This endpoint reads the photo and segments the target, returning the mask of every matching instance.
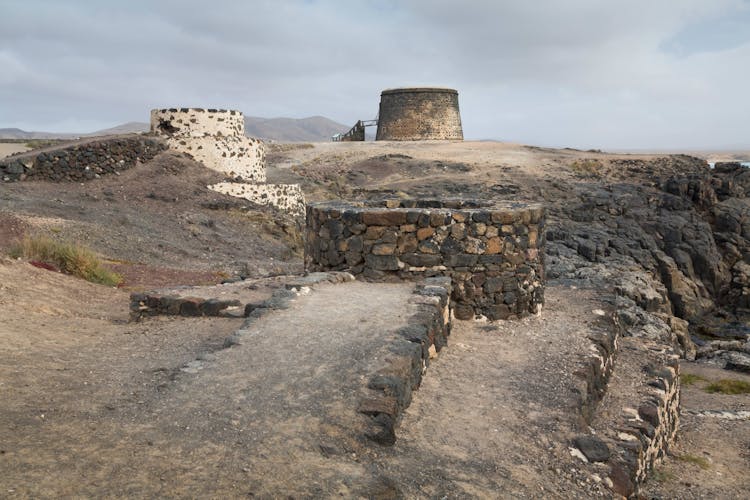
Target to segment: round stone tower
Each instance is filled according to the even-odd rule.
[[[169,108],[165,109],[155,109],[151,111],[151,129],[152,133],[174,137],[236,136],[244,136],[244,121],[242,113],[234,110],[191,108]]]
[[[463,135],[458,102],[458,93],[455,89],[439,88],[400,88],[385,90],[381,94],[376,140],[397,140],[406,141],[429,140],[463,140]]]

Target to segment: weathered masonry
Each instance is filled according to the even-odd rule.
[[[171,149],[188,154],[209,168],[225,174],[231,180],[208,186],[212,190],[232,196],[243,198],[260,205],[272,205],[280,209],[300,215],[304,212],[304,197],[298,184],[266,184],[265,151],[262,140],[245,137],[244,117],[241,112],[233,110],[205,109],[201,108],[170,108],[151,110],[151,130],[153,134],[164,137]]]
[[[540,311],[544,298],[544,228],[545,210],[540,203],[487,203],[465,200],[387,200],[355,202],[324,202],[307,205],[305,263],[307,271],[344,270],[371,280],[418,279],[433,276],[448,276],[453,280],[452,301],[456,317],[463,320],[483,315],[492,320],[522,317]]]
[[[98,178],[104,175],[115,174],[128,169],[140,162],[145,162],[150,160],[167,147],[159,140],[132,135],[91,140],[57,149],[26,153],[0,160],[0,182],[9,182],[27,180],[44,180],[56,182],[82,182]]]
[[[400,88],[386,90],[381,93],[376,140],[397,140],[404,141],[427,140],[463,140],[463,136],[458,99],[458,92],[452,89],[438,88]]]

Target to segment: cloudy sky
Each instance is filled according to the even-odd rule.
[[[251,116],[300,118],[319,114],[349,125],[376,116],[380,91],[392,87],[425,85],[457,88],[466,138],[495,139],[550,146],[588,148],[750,148],[750,0],[468,0],[464,1],[430,0],[232,0],[0,0],[0,126],[60,132],[87,132],[131,121],[147,121],[151,107],[216,107],[238,109]]]

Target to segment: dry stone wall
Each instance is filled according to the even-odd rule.
[[[426,140],[463,140],[463,135],[458,100],[458,92],[452,89],[436,88],[402,88],[386,90],[381,93],[376,140],[399,140],[403,141]]]
[[[266,184],[265,151],[262,141],[244,136],[244,118],[241,112],[234,110],[228,110],[193,108],[152,109],[151,116],[151,133],[164,137],[171,149],[187,154],[211,169],[222,173],[232,180],[208,186],[212,190],[235,197],[240,197],[260,205],[270,205],[297,215],[304,214],[304,197],[298,185],[275,184]]]
[[[90,141],[59,149],[21,155],[0,161],[0,180],[7,182],[26,180],[36,180],[80,182],[94,179],[104,175],[116,173],[133,167],[136,163],[148,161],[167,147],[158,140],[138,136]]]
[[[467,200],[387,200],[352,203],[326,202],[307,205],[305,256],[306,270],[346,270],[355,275],[374,280],[405,279],[411,280],[434,276],[446,276],[453,279],[452,299],[455,316],[461,320],[483,315],[492,320],[522,317],[540,311],[544,300],[544,207],[539,204],[511,203],[484,203]]]
[[[451,329],[450,298],[451,288],[451,279],[444,277],[426,278],[418,284],[410,301],[418,306],[418,312],[409,319],[409,324],[390,335],[386,342],[387,354],[380,357],[384,362],[383,366],[370,376],[358,406],[358,411],[370,417],[365,430],[365,436],[381,445],[393,445],[396,440],[396,430],[399,424],[404,410],[410,405],[413,391],[418,389],[432,357],[446,345]]]

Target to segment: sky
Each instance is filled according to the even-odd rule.
[[[0,126],[55,132],[89,132],[133,121],[147,122],[151,108],[192,107],[238,109],[250,116],[299,118],[320,115],[348,125],[377,116],[380,91],[392,87],[439,86],[458,89],[465,139],[492,139],[544,146],[613,149],[750,149],[750,0],[401,0],[232,0],[0,0]]]

